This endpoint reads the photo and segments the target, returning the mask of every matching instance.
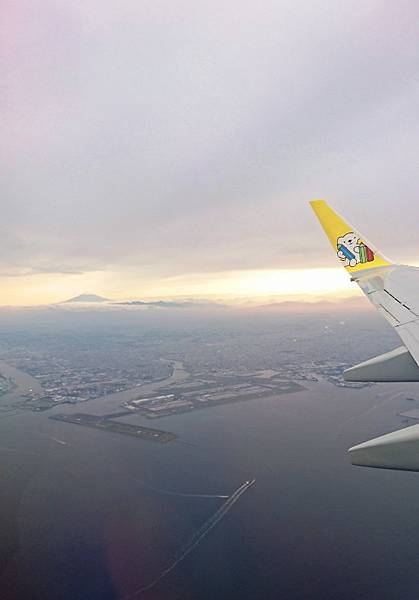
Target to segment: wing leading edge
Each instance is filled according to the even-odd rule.
[[[396,264],[386,258],[355,229],[344,220],[324,200],[313,200],[311,205],[336,253],[337,258],[351,276],[351,280],[357,283],[369,300],[395,329],[403,343],[401,347],[348,369],[343,375],[347,381],[372,381],[376,382],[393,381],[419,381],[419,268]],[[419,425],[416,425],[358,445],[349,450],[353,464],[405,470],[419,470]]]

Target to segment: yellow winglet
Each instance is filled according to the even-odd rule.
[[[314,200],[310,202],[313,209],[333,247],[339,259],[348,272],[357,272],[366,269],[390,265],[391,263],[373,248],[371,244],[365,242],[363,237],[353,228],[349,225],[323,200]]]

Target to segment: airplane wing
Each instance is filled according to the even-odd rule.
[[[338,259],[350,275],[352,281],[357,283],[369,300],[395,329],[404,344],[400,347],[345,370],[344,378],[349,381],[394,382],[419,381],[419,268],[394,263],[383,255],[354,228],[343,219],[323,200],[313,200],[311,205],[333,247]],[[358,445],[349,450],[353,464],[407,470],[419,470],[419,424]]]

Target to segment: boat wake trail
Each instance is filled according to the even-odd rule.
[[[200,498],[213,499],[211,498],[220,499],[226,499],[230,497],[228,495],[214,494],[201,494],[178,492],[172,491],[159,488],[152,486],[141,480],[136,479],[134,480],[142,486],[153,491],[165,495],[180,497],[191,498]]]
[[[57,443],[58,444],[65,446],[67,445],[67,442],[54,437],[50,437],[49,439]]]
[[[254,479],[245,482],[231,494],[218,510],[195,532],[186,545],[182,547],[166,568],[150,583],[131,594],[123,598],[123,600],[131,600],[152,589],[164,578],[175,569],[177,565],[183,561],[198,545],[231,509],[243,494],[257,481]]]

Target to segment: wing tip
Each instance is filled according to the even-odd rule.
[[[321,198],[317,199],[313,199],[309,201],[309,203],[312,207],[313,208],[316,206],[323,205],[327,205],[327,203],[324,199],[320,199]]]

